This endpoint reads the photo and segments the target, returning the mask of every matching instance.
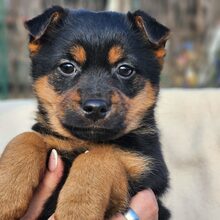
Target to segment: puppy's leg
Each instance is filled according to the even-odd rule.
[[[124,167],[114,152],[114,149],[106,147],[94,148],[86,154],[80,155],[74,162],[71,168],[67,179],[59,195],[57,207],[55,214],[55,219],[60,220],[103,220],[109,206],[112,210],[117,204],[117,211],[123,211],[127,208],[128,202],[128,184],[127,175]]]
[[[118,160],[125,170],[127,175],[126,184],[127,187],[129,192],[127,198],[131,199],[130,198],[132,194],[130,194],[131,192],[131,185],[130,185],[132,181],[139,181],[145,173],[150,172],[152,160],[150,157],[147,157],[140,154],[134,152],[124,151],[118,148],[114,148],[114,152],[115,156]],[[113,186],[112,190],[111,201],[107,210],[106,216],[111,216],[119,212],[123,212],[125,210],[121,210],[117,208],[119,203],[124,201],[120,201],[121,197],[118,197],[118,192],[124,189],[119,189],[120,185],[122,188],[125,186],[121,185],[121,182],[117,182],[117,178],[116,180],[116,184]]]
[[[147,188],[151,188],[154,192],[157,198],[159,209],[159,220],[167,220],[170,218],[170,214],[169,210],[165,208],[159,199],[160,196],[165,192],[168,187],[168,172],[165,164],[163,160],[157,160],[150,157],[145,156],[135,153],[128,152],[124,152],[119,150],[118,155],[126,170],[128,174],[129,180],[129,192],[131,196],[135,195],[137,192]],[[155,161],[160,161],[159,163]]]
[[[39,134],[32,132],[28,132],[17,136],[8,144],[0,159],[0,219],[9,220],[19,219],[23,215],[26,210],[33,193],[39,182],[39,180],[44,171],[45,164],[47,153],[46,155],[46,150],[47,150],[42,138]]]
[[[120,149],[115,149],[115,154],[116,152],[117,156],[125,168],[126,171],[128,175],[130,181],[137,181],[142,178],[144,174],[150,173],[152,169],[154,161],[153,158],[144,155],[136,152],[124,151]]]

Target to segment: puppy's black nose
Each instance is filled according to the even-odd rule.
[[[95,121],[96,121],[105,117],[109,109],[108,105],[107,105],[106,101],[105,101],[101,99],[88,99],[90,100],[86,100],[82,107],[83,110],[86,117]]]

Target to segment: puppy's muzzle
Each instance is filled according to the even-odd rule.
[[[102,99],[87,99],[82,105],[83,112],[85,117],[94,121],[96,121],[100,119],[104,119],[109,111],[110,111],[111,106],[104,100]]]

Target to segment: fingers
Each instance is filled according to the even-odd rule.
[[[135,212],[138,216],[140,220],[158,220],[158,206],[156,198],[152,190],[150,189],[146,190],[145,190],[138,193],[131,199],[130,206]],[[116,216],[112,218],[110,219],[112,220],[126,220],[126,218],[122,215],[120,214]]]
[[[44,205],[47,200],[51,195],[55,189],[57,185],[61,179],[63,172],[64,167],[61,159],[57,154],[56,150],[52,150],[50,155],[48,164],[48,168],[43,179],[34,195],[34,196],[24,217],[21,218],[21,220],[29,220],[36,219],[41,213]],[[158,206],[156,198],[152,190],[148,189],[138,193],[131,199],[130,206],[136,213],[139,217],[140,220],[158,220]],[[122,214],[118,214],[117,216],[110,219],[112,220],[126,220]],[[54,216],[50,216],[49,220],[54,220]]]
[[[41,214],[44,205],[47,200],[53,192],[54,191],[62,176],[63,170],[64,169],[63,164],[61,159],[58,155],[56,150],[53,149],[50,155],[48,164],[48,168],[42,181],[38,187],[35,193],[27,211],[25,215],[21,220],[28,220],[35,219]]]
[[[141,220],[157,220],[158,218],[158,204],[155,196],[152,190],[150,189],[146,190],[145,190],[138,193],[133,197],[131,201],[130,206],[137,214]]]

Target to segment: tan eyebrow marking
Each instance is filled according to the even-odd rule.
[[[155,52],[156,57],[160,59],[161,58],[163,58],[166,54],[166,50],[163,48],[161,48],[156,51]]]
[[[165,55],[166,57],[166,50],[164,48],[160,48],[154,52],[156,57],[157,57],[158,60],[160,65],[163,66],[164,60]]]
[[[37,53],[38,53],[38,52],[40,49],[40,44],[36,42],[31,42],[28,44],[28,48],[29,50],[31,55],[33,55]]]
[[[75,60],[81,64],[84,64],[86,61],[86,52],[84,48],[80,45],[75,45],[71,48],[70,52],[74,60]]]
[[[114,64],[122,58],[123,56],[124,51],[122,47],[117,45],[112,47],[111,48],[108,53],[108,60],[110,64]]]

